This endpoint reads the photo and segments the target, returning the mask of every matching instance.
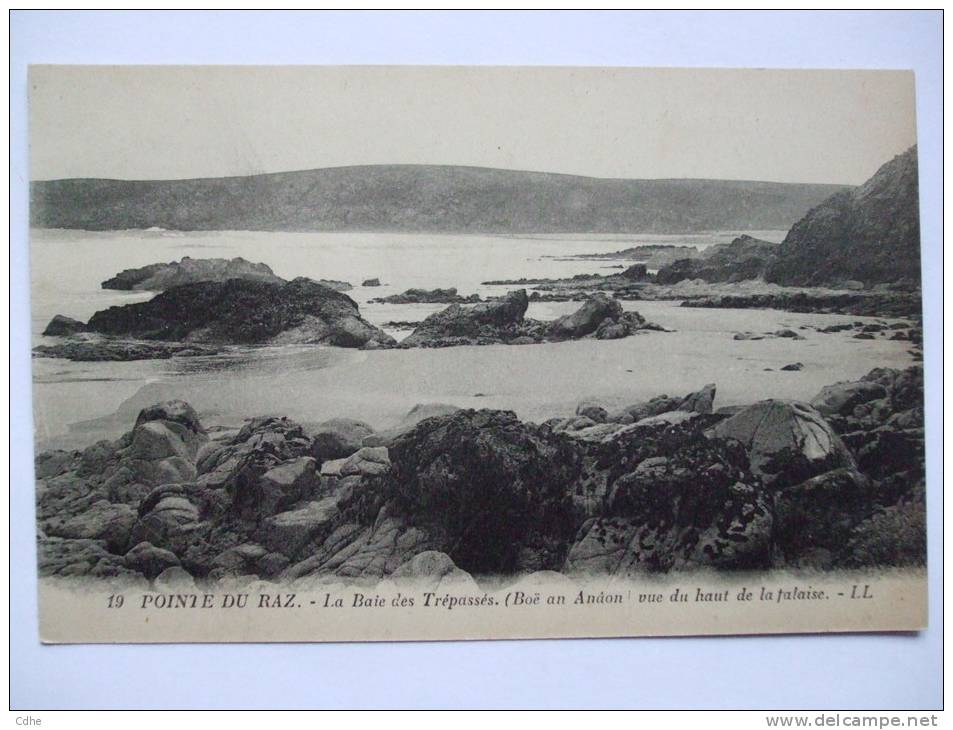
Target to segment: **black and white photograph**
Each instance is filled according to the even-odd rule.
[[[40,639],[55,643],[487,639],[921,630],[927,626],[925,433],[918,157],[914,74],[908,71],[475,66],[31,66],[29,74],[31,319]]]

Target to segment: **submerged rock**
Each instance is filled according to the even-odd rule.
[[[370,303],[405,304],[434,303],[442,304],[465,303],[476,303],[481,301],[480,296],[475,294],[464,297],[458,294],[457,288],[449,288],[445,289],[437,288],[431,290],[412,288],[402,293],[371,299]],[[377,285],[365,283],[365,286],[378,286]]]
[[[32,350],[35,356],[46,357],[88,362],[113,361],[129,361],[151,359],[168,359],[174,357],[198,357],[218,354],[222,348],[181,342],[171,342],[119,339],[86,332],[79,332],[54,345],[38,345]]]

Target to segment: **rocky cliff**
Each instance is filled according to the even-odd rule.
[[[866,182],[858,188],[837,193],[809,212],[793,226],[778,250],[778,258],[768,269],[766,276],[768,281],[784,285],[805,285],[838,284],[852,280],[871,286],[879,283],[903,281],[915,285],[920,283],[920,242],[917,150],[915,146],[885,164]]]

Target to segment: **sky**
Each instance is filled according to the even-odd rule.
[[[526,67],[323,66],[33,66],[30,70],[31,180],[89,177],[145,180],[230,176],[349,165],[409,163],[470,165],[619,178],[709,178],[850,184],[861,184],[882,164],[916,142],[914,74],[900,71],[801,71]]]

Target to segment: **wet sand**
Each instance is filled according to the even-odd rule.
[[[246,417],[267,414],[284,415],[305,423],[343,416],[362,419],[376,428],[390,428],[417,403],[447,403],[462,407],[510,409],[524,420],[541,421],[554,416],[571,415],[580,400],[594,398],[610,408],[637,402],[660,394],[683,395],[713,381],[718,387],[715,406],[744,404],[767,398],[811,399],[824,385],[858,378],[875,367],[906,367],[913,362],[907,342],[886,339],[856,340],[850,331],[828,334],[798,328],[859,321],[896,321],[840,315],[799,314],[779,311],[680,308],[677,302],[628,302],[624,308],[637,310],[650,320],[678,331],[666,333],[650,332],[615,341],[584,340],[552,344],[379,351],[357,351],[334,348],[269,348],[252,352],[232,363],[199,358],[159,363],[122,363],[109,366],[109,378],[103,378],[103,363],[88,370],[101,376],[67,404],[62,399],[76,390],[76,383],[35,383],[38,447],[78,448],[101,438],[114,438],[130,428],[140,408],[160,400],[178,398],[190,402],[209,425],[237,425]],[[736,331],[769,332],[783,328],[794,329],[807,339],[732,340]],[[576,309],[577,303],[534,304],[527,316],[547,319]],[[804,370],[789,373],[779,368],[799,361]],[[71,412],[73,428],[67,429],[62,413]]]

